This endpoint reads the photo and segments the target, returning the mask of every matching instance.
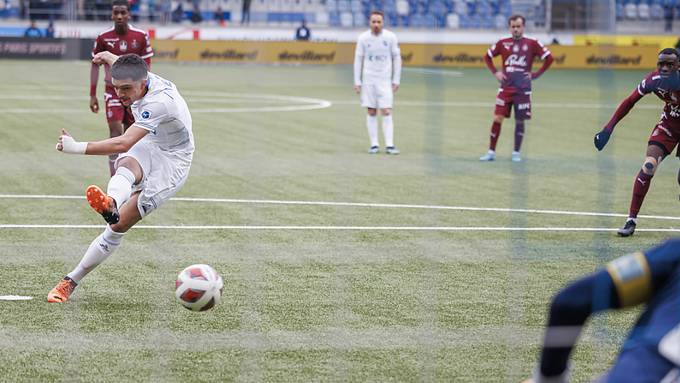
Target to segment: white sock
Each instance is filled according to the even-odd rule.
[[[382,122],[382,126],[384,138],[386,147],[394,147],[393,136],[393,120],[392,115],[387,115],[383,117]]]
[[[122,166],[117,169],[115,174],[110,178],[107,189],[107,194],[115,200],[118,208],[120,209],[123,204],[131,197],[132,187],[135,181],[134,174],[128,169]]]
[[[93,240],[80,262],[73,271],[66,275],[78,284],[81,280],[83,278],[98,265],[104,261],[111,254],[117,249],[121,242],[124,234],[115,232],[107,225],[105,231]]]
[[[373,116],[367,115],[367,119],[366,120],[368,133],[371,144],[371,147],[375,146],[379,146],[378,135],[377,116]]]

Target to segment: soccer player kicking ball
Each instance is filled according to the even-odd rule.
[[[629,216],[622,228],[618,230],[618,235],[625,237],[633,235],[637,224],[637,216],[656,170],[660,162],[673,151],[680,139],[680,76],[678,72],[679,62],[678,52],[673,48],[665,48],[658,55],[657,70],[647,75],[638,86],[619,106],[610,120],[601,131],[594,136],[594,143],[599,152],[605,147],[616,125],[633,107],[645,94],[653,93],[665,103],[662,115],[649,137],[645,160],[634,182],[632,198],[629,210]]]
[[[367,126],[370,142],[369,154],[377,154],[379,150],[377,112],[379,108],[382,115],[382,127],[387,154],[398,155],[399,151],[394,144],[394,131],[392,114],[393,102],[393,93],[399,89],[402,62],[399,45],[395,34],[383,28],[384,14],[379,11],[373,11],[370,16],[370,29],[359,36],[355,50],[354,73],[354,90],[361,95],[361,106],[367,108]]]
[[[192,132],[192,120],[186,103],[173,83],[147,71],[147,65],[140,56],[133,54],[124,55],[119,57],[109,52],[100,52],[93,59],[94,64],[111,64],[112,84],[122,104],[131,107],[136,122],[120,136],[96,142],[78,142],[63,129],[56,147],[61,152],[71,154],[104,155],[121,154],[116,162],[116,173],[110,179],[106,194],[97,185],[88,187],[86,193],[87,201],[94,210],[103,216],[108,224],[103,233],[93,240],[80,262],[47,296],[48,302],[64,302],[68,300],[74,289],[86,275],[113,253],[119,246],[125,233],[134,225],[178,192],[187,179],[194,151],[194,140]]]
[[[484,58],[485,63],[499,82],[500,86],[497,95],[493,123],[491,129],[489,151],[481,157],[479,161],[494,161],[496,157],[496,146],[500,133],[503,120],[510,117],[512,108],[514,105],[515,124],[515,133],[514,148],[511,158],[513,162],[521,162],[520,150],[525,130],[525,121],[531,118],[531,87],[532,81],[538,78],[549,68],[553,61],[552,53],[538,41],[524,36],[525,18],[520,15],[514,15],[509,18],[508,23],[512,36],[500,40],[491,46]],[[537,72],[531,72],[533,60],[538,56],[544,61],[542,66]],[[493,62],[493,58],[499,55],[503,58],[503,71],[497,70]]]
[[[613,309],[621,309],[644,305],[644,310],[625,341],[614,364],[606,374],[595,381],[602,383],[649,382],[678,382],[680,378],[680,303],[680,239],[673,239],[645,252],[640,252],[616,259],[605,268],[573,282],[554,296],[550,306],[548,323],[540,355],[540,361],[532,377],[524,383],[569,383],[570,370],[568,359],[585,323],[592,314]]]

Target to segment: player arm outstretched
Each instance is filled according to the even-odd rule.
[[[549,382],[558,383],[569,381],[568,359],[586,320],[594,313],[608,310],[635,306],[647,302],[655,291],[661,288],[670,278],[680,261],[680,240],[672,240],[650,250],[646,254],[637,253],[619,258],[609,263],[606,268],[578,280],[561,290],[552,300],[549,311],[549,318],[541,352],[539,365],[534,372],[533,383]]]
[[[129,151],[131,147],[143,138],[150,130],[132,124],[121,136],[114,137],[99,141],[91,142],[77,142],[66,130],[62,129],[56,148],[59,151],[70,154],[100,155],[109,155],[123,153]]]
[[[601,151],[607,143],[617,123],[626,116],[633,107],[644,95],[637,89],[622,101],[609,121],[600,132],[597,133],[594,138],[594,144],[598,151]]]

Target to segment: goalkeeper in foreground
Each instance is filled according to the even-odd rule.
[[[647,251],[624,256],[609,263],[606,268],[571,283],[554,297],[550,307],[549,319],[541,351],[540,362],[529,382],[539,383],[550,382],[569,382],[569,356],[585,322],[591,314],[611,309],[618,309],[646,303],[646,307],[625,341],[618,357],[611,369],[597,381],[601,383],[620,382],[680,382],[680,239],[673,239]]]

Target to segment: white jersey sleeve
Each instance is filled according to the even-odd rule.
[[[396,35],[392,34],[392,45],[391,49],[393,66],[392,83],[399,85],[400,83],[402,63],[400,48],[398,42]]]
[[[362,37],[365,35],[361,34],[358,39],[355,50],[354,71],[354,84],[358,86],[362,85],[362,78],[363,62],[365,54],[365,51]]]
[[[135,116],[135,125],[147,130],[151,133],[156,133],[160,124],[164,122],[170,117],[166,106],[161,102],[156,102],[152,101],[152,102],[145,103],[141,111],[138,116]]]

